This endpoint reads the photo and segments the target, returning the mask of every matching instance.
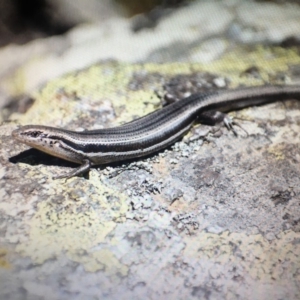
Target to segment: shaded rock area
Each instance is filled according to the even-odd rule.
[[[240,21],[234,18],[232,7],[237,8],[239,16],[243,16],[250,1],[229,1],[224,4],[215,4],[214,10],[228,8],[223,14],[226,30],[235,28],[233,23],[243,25],[233,40],[222,32],[207,21],[206,26],[212,29],[206,38],[198,31],[199,38],[195,37],[195,27],[191,27],[191,39],[186,41],[187,56],[174,46],[171,34],[167,43],[171,60],[162,62],[150,59],[165,50],[160,43],[155,49],[146,44],[134,62],[133,52],[129,61],[114,56],[119,48],[109,56],[108,52],[96,63],[86,59],[84,67],[71,72],[75,48],[51,59],[55,70],[50,77],[44,76],[45,84],[35,81],[38,66],[49,63],[46,47],[53,42],[45,39],[43,59],[30,67],[33,80],[20,86],[20,78],[29,71],[27,63],[8,75],[1,74],[7,80],[0,84],[6,102],[1,117],[4,121],[0,127],[0,299],[271,299],[300,299],[300,147],[300,102],[295,99],[229,113],[244,129],[237,128],[237,137],[221,125],[214,127],[196,124],[184,138],[165,150],[142,159],[95,167],[86,176],[55,180],[51,177],[68,172],[77,165],[52,157],[14,141],[10,133],[20,125],[31,124],[48,125],[76,130],[107,128],[123,124],[191,94],[211,90],[270,84],[300,84],[300,57],[298,43],[285,44],[299,18],[300,10],[296,4],[287,7],[286,15],[278,10],[278,3],[259,4],[261,9],[272,9],[279,14],[279,20],[289,16],[289,29],[279,28],[276,34],[268,30],[273,18],[259,24],[260,18],[251,18],[262,28],[260,33],[253,30],[250,17],[246,16]],[[169,22],[183,18],[180,11],[161,21],[156,30],[162,30]],[[70,73],[62,75],[57,66],[67,60],[64,71]],[[113,30],[120,30],[124,20],[119,20]],[[247,11],[259,16],[261,10],[253,9]],[[199,11],[199,18],[205,17],[204,9]],[[128,37],[137,38],[136,34],[128,31]],[[213,1],[204,1],[203,5],[210,6]],[[204,42],[200,48],[193,41]],[[186,6],[182,10],[192,10],[193,6]],[[294,31],[295,41],[300,33]]]

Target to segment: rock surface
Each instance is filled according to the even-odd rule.
[[[295,100],[242,110],[232,114],[248,133],[248,137],[241,129],[238,138],[223,128],[196,125],[185,138],[166,150],[145,159],[92,169],[88,176],[62,180],[51,180],[53,176],[69,171],[74,165],[38,152],[14,141],[9,134],[20,124],[44,124],[77,130],[109,127],[124,123],[159,108],[163,102],[212,88],[232,88],[242,85],[254,85],[299,82],[300,57],[298,48],[249,45],[228,49],[217,59],[178,62],[152,63],[124,63],[106,60],[82,70],[50,80],[44,87],[31,93],[31,107],[24,113],[10,113],[9,121],[0,125],[0,299],[258,299],[300,299],[300,261],[300,166],[300,123],[299,102]],[[225,38],[211,37],[219,28],[210,30],[208,42],[213,48],[228,44]],[[226,1],[228,7],[238,6],[240,14],[244,11],[252,12],[246,2]],[[300,12],[294,7],[291,19]],[[230,9],[222,14],[229,19]],[[255,36],[254,41],[268,39]],[[281,41],[288,29],[282,30]],[[243,17],[245,24],[252,18]],[[191,41],[198,38],[192,35]]]

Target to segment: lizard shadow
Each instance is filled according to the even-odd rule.
[[[30,149],[23,151],[16,155],[9,158],[9,162],[14,163],[12,164],[23,163],[33,166],[41,165],[48,166],[54,166],[74,168],[74,169],[78,167],[78,164],[61,159],[48,154],[33,148],[30,148]],[[87,173],[83,175],[84,178],[89,179],[89,173]]]
[[[9,161],[14,164],[19,163],[24,163],[32,166],[41,165],[51,166],[72,167],[78,167],[78,164],[74,163],[55,157],[43,152],[33,148],[30,148],[30,149],[23,151],[16,155],[9,158]]]
[[[54,166],[70,168],[76,169],[80,165],[48,154],[33,148],[29,149],[25,150],[16,155],[9,158],[9,162],[14,163],[12,164],[23,163],[32,166],[44,165],[45,166]],[[96,167],[102,169],[106,168],[107,166],[116,167],[120,167],[125,164],[134,161],[141,159],[145,159],[145,158],[153,156],[153,154],[150,154],[142,158],[138,158],[115,162],[110,163],[101,165],[92,166],[92,168]],[[83,174],[83,178],[89,179],[89,172]]]

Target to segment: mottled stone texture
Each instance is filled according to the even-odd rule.
[[[127,122],[195,92],[255,85],[300,83],[300,57],[296,39],[286,40],[290,35],[299,33],[300,10],[294,5],[283,6],[281,11],[275,3],[258,3],[259,9],[250,1],[201,1],[175,12],[160,22],[155,29],[132,34],[128,20],[111,20],[99,31],[89,27],[78,29],[56,44],[53,40],[38,41],[21,49],[13,46],[0,50],[0,94],[1,118],[9,120],[0,124],[0,299],[14,300],[33,299],[74,300],[117,299],[300,299],[300,104],[294,99],[230,113],[244,130],[237,128],[238,138],[221,126],[211,127],[197,124],[181,141],[164,151],[143,159],[93,169],[85,176],[64,180],[51,180],[55,176],[71,170],[75,165],[36,151],[14,141],[9,134],[19,125],[42,124],[78,130],[110,127]],[[18,109],[4,104],[29,91],[29,96]],[[276,19],[285,21],[289,26],[276,25]],[[287,46],[286,41],[293,41],[295,46]],[[123,64],[108,58],[128,61]],[[75,48],[65,50],[69,42]],[[176,31],[178,22],[184,25]],[[60,75],[76,68],[67,75]],[[157,34],[159,42],[154,46]]]
[[[25,114],[13,114],[14,122],[0,126],[1,144],[0,194],[1,228],[1,295],[7,299],[24,299],[26,293],[32,299],[90,299],[94,297],[118,299],[144,298],[161,299],[164,295],[170,299],[262,298],[267,297],[296,299],[299,294],[299,221],[300,217],[299,196],[300,191],[299,102],[291,101],[243,110],[234,115],[249,135],[238,129],[240,135],[236,137],[225,129],[198,125],[181,141],[159,154],[137,161],[91,170],[88,176],[62,180],[51,180],[52,176],[64,172],[73,165],[18,144],[9,136],[16,124],[39,123],[71,128],[98,128],[114,126],[149,112],[161,106],[157,94],[172,93],[178,96],[178,86],[183,85],[188,90],[216,88],[215,82],[225,82],[228,88],[241,84],[256,85],[259,80],[241,76],[240,68],[233,71],[231,66],[240,58],[227,55],[224,65],[220,60],[210,66],[214,73],[209,73],[205,65],[193,64],[193,73],[185,64],[145,65],[128,65],[107,62],[50,82],[40,91],[34,94],[35,102]],[[266,48],[263,52],[256,49],[243,55],[258,56],[257,68],[275,72],[289,68],[282,58],[289,54],[291,61],[300,63],[298,53]],[[273,58],[267,60],[260,59],[271,54]],[[176,80],[173,90],[170,84]]]

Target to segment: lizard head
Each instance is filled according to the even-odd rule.
[[[75,150],[64,142],[66,138],[67,132],[59,129],[46,126],[34,125],[27,125],[21,127],[17,129],[12,132],[12,137],[16,140],[29,146],[49,154],[60,158],[79,163],[82,161],[82,157],[73,151]]]

